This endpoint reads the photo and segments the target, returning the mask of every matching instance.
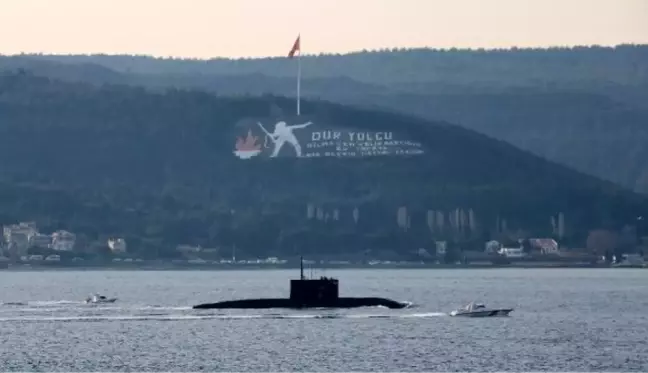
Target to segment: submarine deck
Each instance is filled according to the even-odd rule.
[[[193,309],[255,309],[286,308],[300,309],[307,308],[353,308],[362,307],[383,306],[392,309],[400,309],[408,307],[409,304],[399,302],[385,298],[367,297],[339,297],[335,301],[310,303],[297,302],[288,298],[273,298],[249,299],[217,302],[215,303],[207,303],[193,306]]]

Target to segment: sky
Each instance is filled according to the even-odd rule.
[[[0,0],[0,54],[36,53],[57,54],[130,54],[200,58],[282,56],[288,53],[297,35],[300,34],[303,54],[344,53],[366,49],[426,47],[439,48],[493,48],[589,45],[648,44],[648,0],[85,0]]]

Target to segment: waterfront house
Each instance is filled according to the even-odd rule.
[[[9,236],[8,247],[8,252],[13,256],[20,256],[27,255],[28,251],[29,244],[28,237],[25,233],[19,232],[11,232]]]
[[[19,224],[15,224],[7,225],[3,226],[3,232],[4,238],[6,243],[10,243],[12,234],[23,234],[28,237],[34,234],[38,233],[38,231],[35,222],[20,222]]]
[[[558,243],[554,239],[548,238],[530,238],[529,241],[531,248],[532,252],[536,252],[544,255],[551,254],[558,254],[559,250]]]
[[[58,251],[73,251],[76,240],[76,235],[70,232],[64,230],[60,230],[53,233],[52,236],[52,244],[51,246],[53,250]]]
[[[38,233],[35,222],[20,222],[22,223],[3,226],[3,235],[5,243],[7,244],[8,250],[12,255],[21,256],[27,254],[27,250],[29,246],[29,237]]]
[[[113,253],[124,253],[127,251],[127,247],[126,242],[123,238],[112,238],[108,240],[108,246]]]

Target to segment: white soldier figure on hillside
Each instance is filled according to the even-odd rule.
[[[301,147],[296,137],[293,132],[294,129],[302,129],[313,123],[309,122],[302,124],[289,126],[283,121],[277,122],[273,133],[268,132],[261,123],[257,123],[260,127],[272,141],[274,144],[274,148],[270,157],[277,157],[281,149],[285,143],[291,144],[295,150],[297,157],[301,157]]]

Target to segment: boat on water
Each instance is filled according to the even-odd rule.
[[[488,308],[482,303],[472,302],[464,307],[450,312],[450,316],[477,317],[508,316],[510,312],[512,312],[514,308],[492,309]]]
[[[108,298],[104,296],[96,294],[94,294],[85,299],[85,303],[90,304],[112,303],[113,303],[118,299],[116,298]]]
[[[290,298],[268,298],[248,299],[225,301],[195,305],[192,309],[258,309],[281,308],[301,309],[308,308],[350,308],[380,306],[392,309],[401,309],[410,306],[410,302],[400,302],[386,298],[372,297],[339,297],[339,283],[337,279],[322,276],[318,279],[308,279],[304,277],[303,264],[303,258],[300,258],[300,278],[290,280]]]

